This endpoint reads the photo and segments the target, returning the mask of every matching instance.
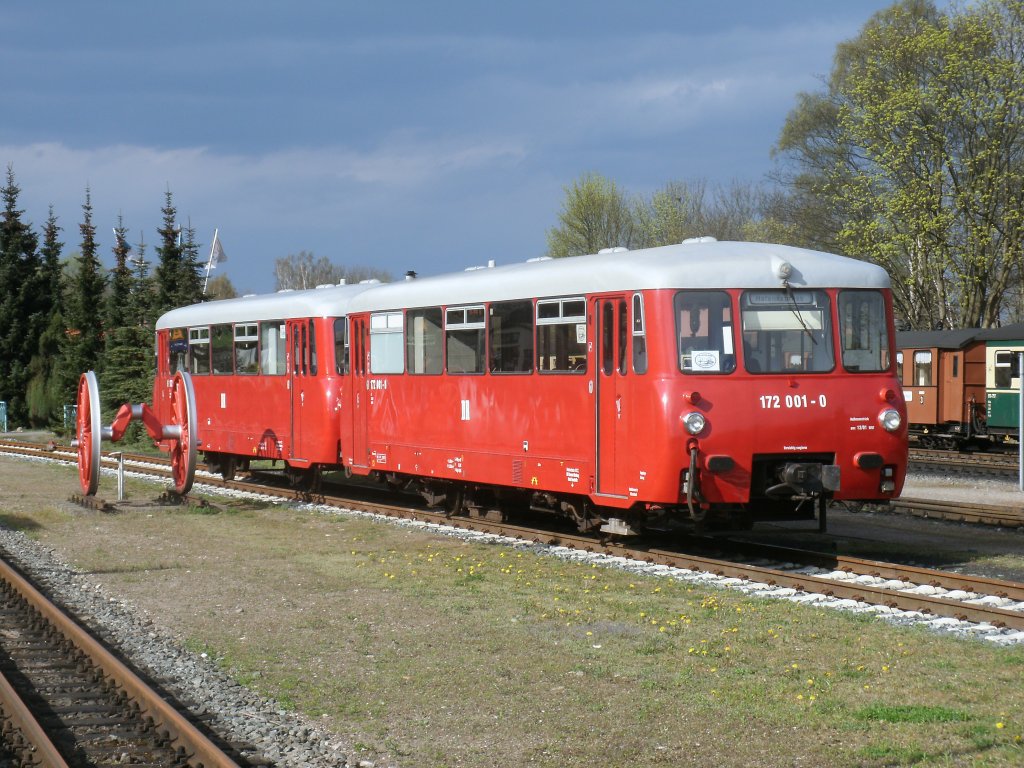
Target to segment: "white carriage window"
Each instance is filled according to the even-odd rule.
[[[814,372],[820,373],[832,371],[835,366],[830,298],[824,290],[747,290],[741,299],[742,333],[745,363],[747,371],[763,373]]]
[[[349,326],[347,317],[335,318],[334,325],[335,369],[336,373],[340,375],[348,375],[350,368],[350,355]]]
[[[904,356],[902,351],[897,351],[896,356],[896,366],[897,376],[901,384],[905,384],[904,377],[904,371],[903,367],[904,363]]]
[[[286,371],[286,357],[287,353],[286,336],[286,326],[284,321],[264,321],[260,326],[261,345],[260,352],[260,372],[265,375],[284,375]]]
[[[537,342],[538,370],[545,373],[585,373],[587,369],[587,332],[586,301],[581,297],[558,299],[545,299],[537,301]]]
[[[188,353],[189,347],[188,342],[187,329],[183,328],[173,328],[168,330],[168,372],[172,375],[180,371],[188,371]]]
[[[406,317],[405,341],[406,349],[406,370],[411,374],[442,374],[443,364],[442,344],[443,346],[442,309],[438,308],[408,310]]]
[[[205,375],[210,373],[210,327],[197,327],[188,329],[189,337],[189,370],[192,375]]]
[[[212,326],[210,330],[211,338],[211,348],[212,370],[214,374],[228,375],[233,373],[233,329],[231,325],[224,324]]]
[[[678,362],[680,371],[687,374],[727,374],[735,371],[736,363],[732,301],[729,294],[723,291],[680,291],[674,298]]]
[[[234,335],[235,367],[238,374],[256,374],[259,370],[258,347],[258,324],[235,324]]]
[[[489,311],[490,317],[489,333],[490,353],[490,369],[492,373],[530,373],[533,369],[534,331],[534,314],[532,301],[527,300],[495,303],[490,305]]]
[[[370,372],[374,374],[403,373],[403,314],[399,311],[376,313],[371,315],[370,321]]]
[[[632,296],[632,363],[634,373],[642,374],[647,372],[647,354],[643,307],[643,296],[638,293]]]
[[[915,351],[913,361],[914,371],[913,386],[931,386],[933,381],[932,372],[932,354],[930,350],[928,351]]]
[[[994,384],[996,388],[1010,388],[1014,386],[1014,379],[1019,379],[1019,357],[1018,353],[1011,351],[997,351],[995,354],[995,372]]]
[[[447,367],[448,373],[485,373],[485,310],[483,305],[449,308],[445,311],[445,328]]]
[[[843,367],[852,372],[876,372],[888,370],[890,361],[890,348],[884,298],[880,292],[869,290],[846,290],[839,293],[838,304]]]

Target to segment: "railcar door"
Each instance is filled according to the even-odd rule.
[[[303,424],[306,418],[306,388],[311,382],[310,377],[315,374],[315,357],[312,351],[312,322],[304,319],[287,321],[289,344],[289,365],[288,372],[291,397],[291,431],[288,458],[300,463],[307,460],[306,447],[303,443]]]
[[[353,466],[368,467],[367,434],[367,390],[366,379],[369,363],[367,344],[367,319],[363,317],[353,317],[351,321],[352,373],[352,388],[351,407],[353,431],[352,444]]]
[[[625,497],[624,490],[617,478],[618,466],[624,457],[619,457],[619,447],[624,444],[623,425],[623,399],[627,366],[627,338],[629,330],[626,296],[613,296],[593,300],[592,307],[596,321],[595,383],[597,454],[597,493]]]

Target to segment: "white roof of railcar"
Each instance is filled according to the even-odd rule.
[[[157,320],[156,329],[212,324],[250,322],[311,317],[331,317],[347,314],[349,304],[355,296],[380,284],[374,283],[332,286],[300,291],[288,291],[201,303],[168,311]]]
[[[702,239],[675,245],[631,251],[620,250],[570,258],[539,260],[385,284],[362,284],[265,295],[200,304],[170,311],[159,319],[156,328],[303,317],[332,317],[352,312],[464,304],[542,297],[666,288],[782,288],[783,265],[789,264],[788,283],[793,287],[889,288],[889,275],[878,265],[828,253],[783,245],[743,242],[720,242]]]
[[[790,264],[789,285],[797,287],[833,287],[888,288],[891,282],[885,270],[871,263],[822,252],[782,245],[742,242],[720,242],[704,240],[642,250],[605,252],[594,255],[520,263],[383,285],[353,299],[349,311],[464,304],[541,297],[666,288],[781,288],[780,265]]]

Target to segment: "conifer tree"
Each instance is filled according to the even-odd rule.
[[[43,288],[37,237],[22,219],[22,212],[16,207],[20,189],[16,184],[12,165],[7,167],[7,184],[2,191],[4,209],[0,223],[0,400],[7,401],[9,424],[26,420],[28,413],[26,398],[30,361],[36,350],[37,341],[46,320],[48,299]]]
[[[40,335],[37,352],[30,364],[30,378],[27,391],[28,414],[30,425],[63,427],[63,405],[70,404],[61,388],[61,377],[57,373],[60,360],[60,349],[65,327],[64,310],[64,289],[61,259],[63,244],[59,239],[60,227],[51,204],[48,218],[43,231],[43,244],[40,250],[44,291],[52,299],[46,326]]]
[[[195,303],[201,300],[201,283],[198,273],[194,232],[190,226],[186,231],[184,245],[182,241],[182,229],[176,222],[177,213],[170,190],[166,192],[162,226],[158,230],[160,242],[156,249],[159,256],[159,263],[156,269],[157,293],[158,298],[156,309],[157,316],[170,309]]]
[[[82,236],[81,251],[77,261],[78,272],[73,279],[68,298],[66,320],[67,327],[62,350],[62,366],[63,390],[72,403],[81,373],[90,370],[99,370],[103,348],[103,304],[105,280],[97,254],[95,227],[92,222],[91,192],[87,187],[83,219],[80,230]]]

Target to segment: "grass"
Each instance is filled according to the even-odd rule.
[[[185,634],[192,648],[207,653],[238,679],[337,730],[359,754],[392,756],[417,765],[490,766],[497,762],[548,766],[773,765],[1019,765],[1024,759],[1023,647],[1002,649],[854,616],[541,556],[525,548],[466,543],[356,518],[332,517],[285,509],[235,509],[232,515],[196,515],[181,507],[110,515],[51,511],[41,513],[31,534],[86,569],[104,564],[103,583]]]

